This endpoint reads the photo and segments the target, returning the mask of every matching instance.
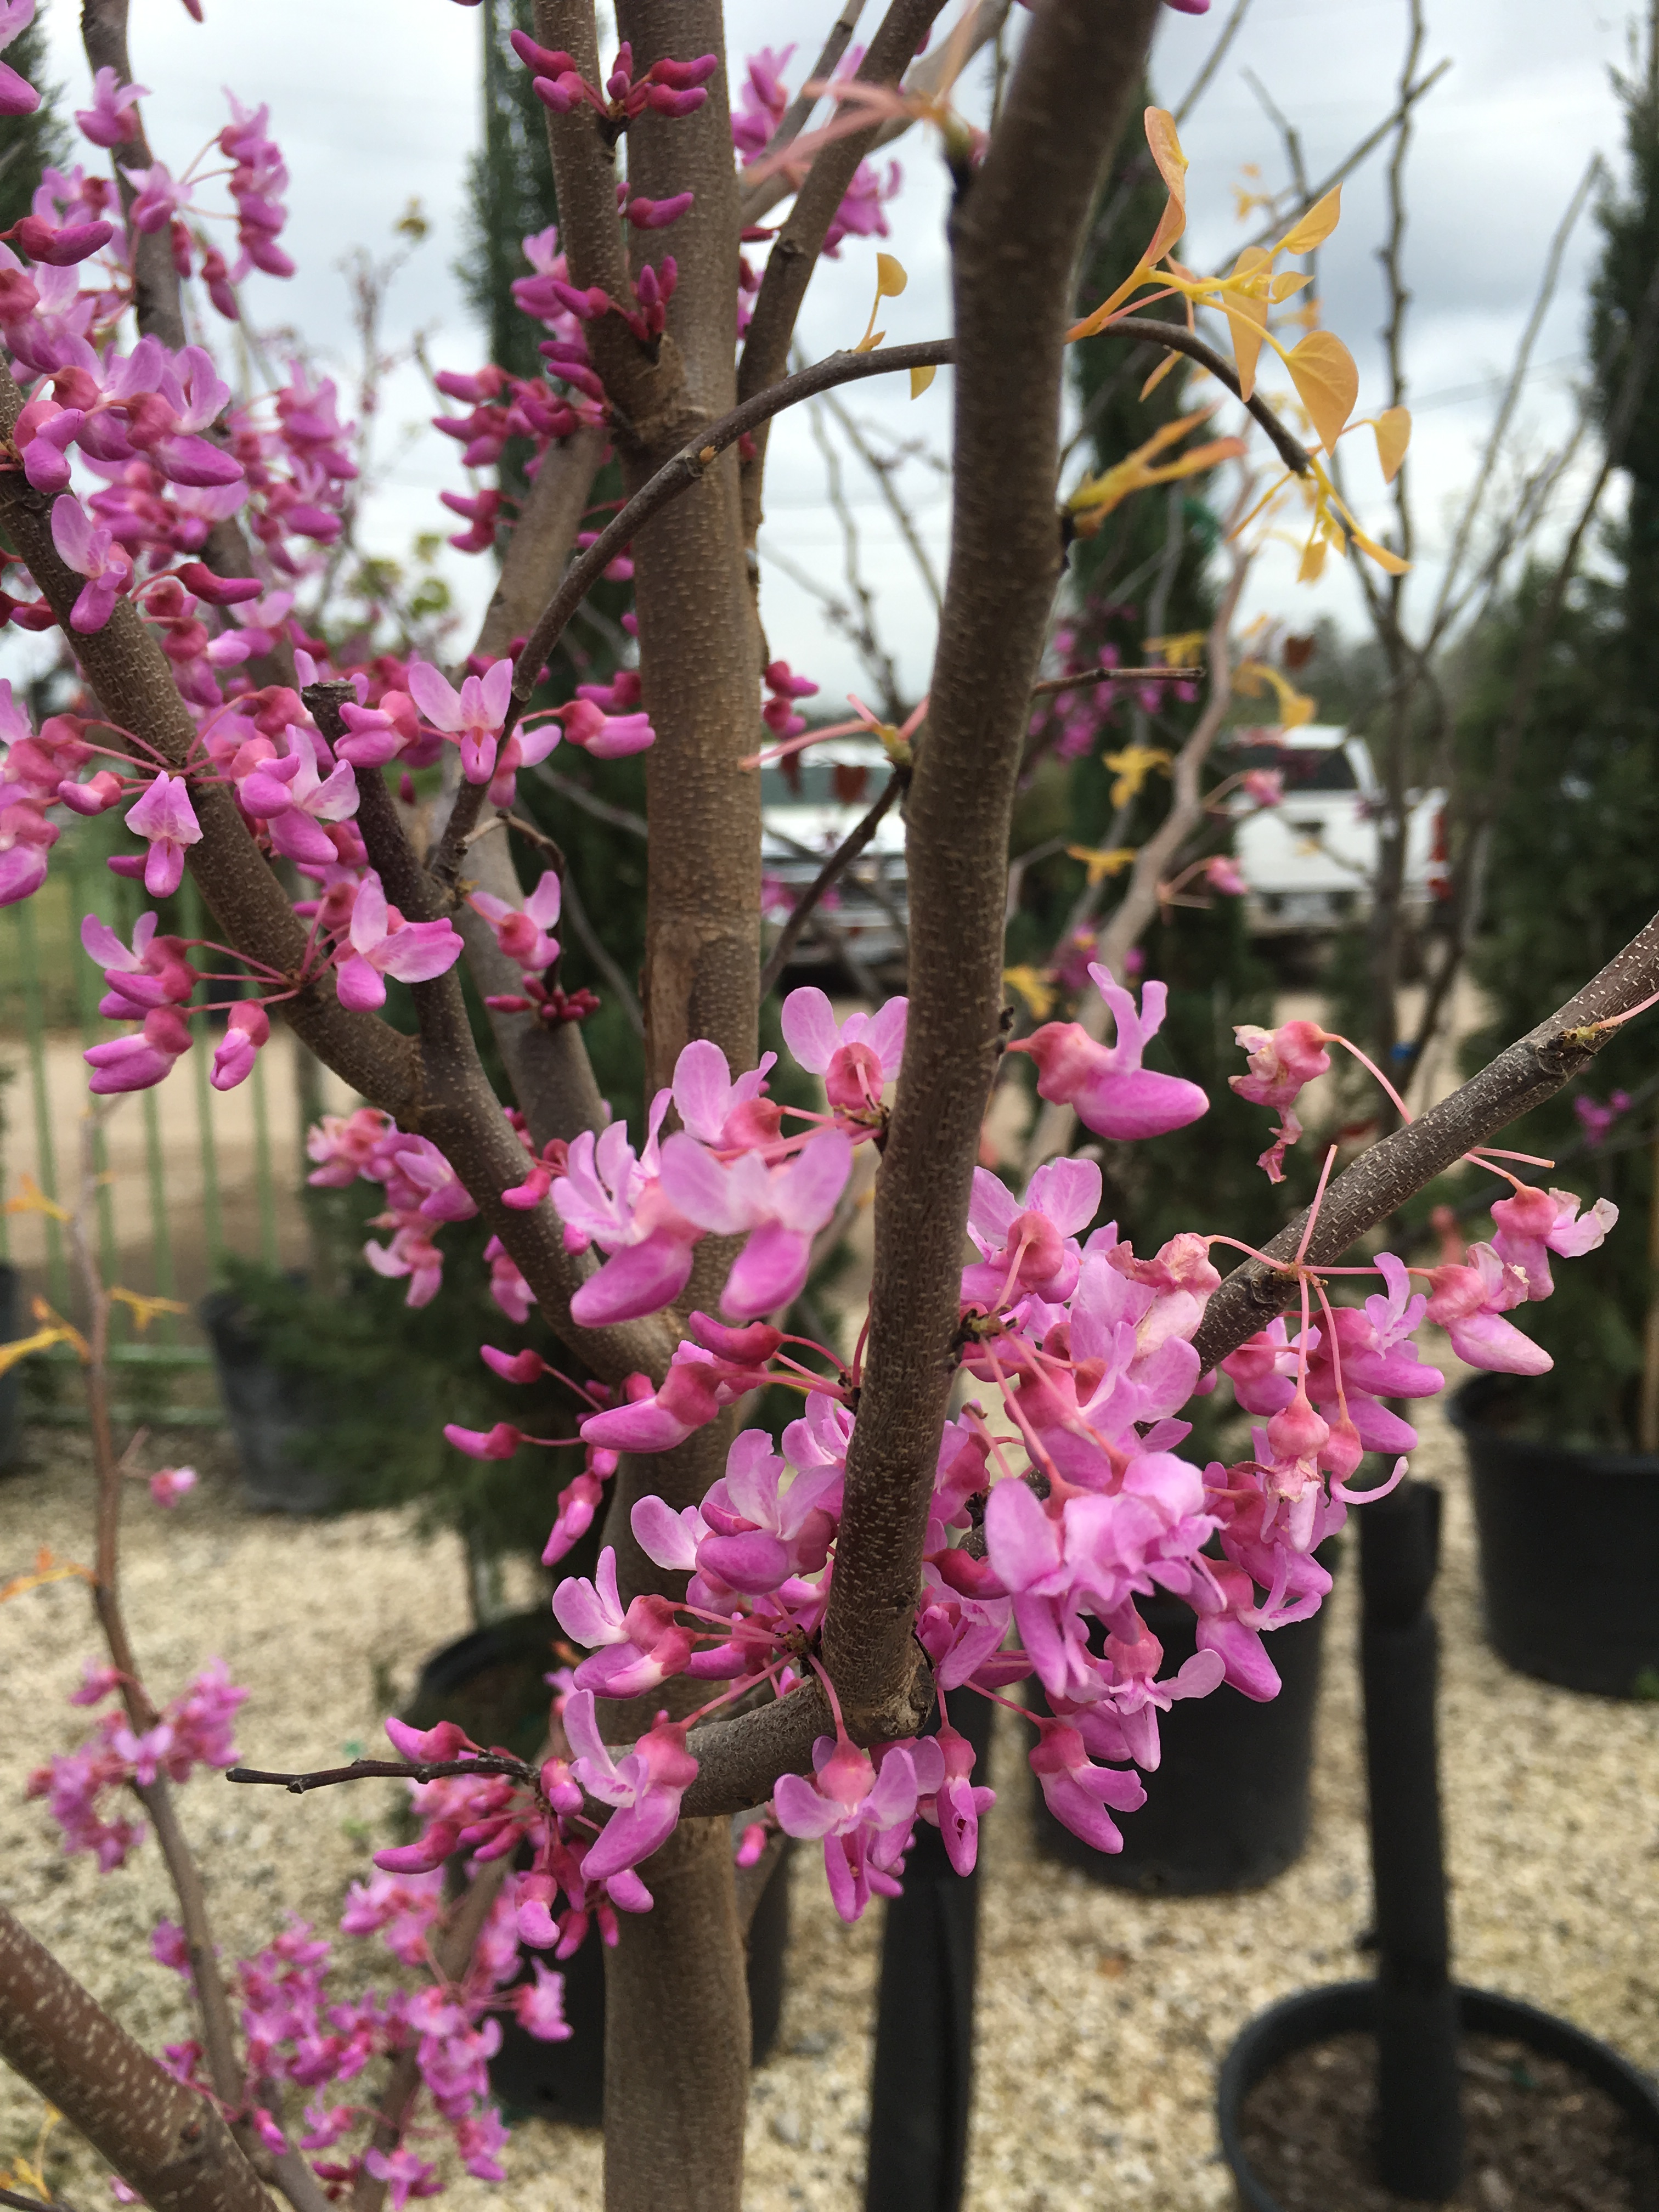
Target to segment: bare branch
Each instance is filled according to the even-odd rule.
[[[166,2073],[3,1906],[0,1908],[0,2057],[64,2115],[155,2212],[276,2212],[276,2206],[211,2102]]]
[[[279,1772],[236,1766],[226,1771],[223,1779],[231,1784],[277,1786],[296,1796],[314,1789],[369,1779],[408,1779],[422,1784],[444,1777],[484,1774],[506,1777],[533,1788],[537,1782],[537,1769],[520,1759],[493,1753],[483,1753],[466,1758],[426,1762],[359,1759],[344,1766],[303,1772]]]
[[[814,880],[801,895],[786,922],[761,974],[760,988],[763,999],[775,988],[811,916],[825,893],[871,842],[882,819],[902,793],[909,780],[907,771],[895,771],[874,803],[824,863]]]
[[[1353,1243],[1472,1148],[1485,1143],[1583,1072],[1617,1032],[1616,1018],[1659,991],[1659,916],[1577,993],[1443,1102],[1362,1153],[1328,1188],[1308,1244],[1307,1257],[1314,1265],[1335,1263]],[[1212,1297],[1194,1340],[1206,1368],[1212,1368],[1290,1304],[1296,1285],[1289,1276],[1250,1260],[1230,1274]],[[1289,1259],[1296,1254],[1309,1218],[1306,1208],[1263,1249],[1271,1257]]]

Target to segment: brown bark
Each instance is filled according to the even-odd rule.
[[[919,750],[907,809],[911,956],[909,1018],[904,1060],[877,1195],[869,1357],[851,1450],[823,1654],[853,1732],[865,1740],[910,1733],[930,1698],[912,1634],[927,1510],[954,1363],[962,1238],[982,1115],[998,1054],[1008,829],[1015,778],[1061,554],[1054,506],[1064,348],[1078,249],[1098,178],[1144,65],[1157,0],[1093,0],[1034,14],[988,155],[953,222],[957,359],[952,550],[927,739]]]
[[[156,2212],[276,2212],[276,2208],[212,2105],[167,2074],[10,1914],[0,1907],[0,2057],[58,2110]]]

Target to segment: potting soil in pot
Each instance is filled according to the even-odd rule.
[[[1659,2156],[1613,2099],[1565,2063],[1507,2039],[1472,2033],[1463,2045],[1466,2177],[1448,2212],[1655,2212],[1659,2206]],[[1243,2109],[1243,2141],[1254,2172],[1286,2212],[1419,2212],[1419,2201],[1402,2198],[1370,2178],[1376,2048],[1370,2035],[1356,2033],[1339,2036],[1279,2063],[1247,2095]]]

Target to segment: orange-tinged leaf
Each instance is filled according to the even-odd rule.
[[[930,387],[936,376],[936,368],[932,363],[912,368],[910,374],[910,395],[913,400],[916,399]]]
[[[1305,288],[1312,280],[1310,274],[1307,272],[1285,271],[1273,276],[1269,289],[1269,298],[1275,305]]]
[[[1313,206],[1285,237],[1276,250],[1300,255],[1312,252],[1329,236],[1337,226],[1340,215],[1340,185]]]
[[[1404,459],[1410,440],[1412,422],[1409,410],[1402,406],[1384,410],[1373,424],[1379,460],[1385,483],[1392,483]]]
[[[896,258],[884,252],[878,252],[877,255],[878,282],[877,286],[877,298],[898,296],[905,290],[908,282],[908,273]]]
[[[60,1223],[68,1223],[73,1218],[70,1211],[44,1194],[32,1176],[24,1172],[17,1177],[17,1194],[6,1202],[3,1209],[6,1213],[40,1212]]]
[[[1399,556],[1382,546],[1356,529],[1352,533],[1353,544],[1376,562],[1388,574],[1396,575],[1408,574],[1410,564]]]
[[[1237,307],[1230,302],[1225,306],[1242,398],[1248,403],[1253,394],[1266,318],[1265,308],[1258,308],[1255,303],[1242,301]]]
[[[1323,571],[1328,550],[1325,540],[1316,532],[1310,538],[1304,550],[1298,568],[1297,580],[1301,583],[1316,581]]]
[[[1358,398],[1358,379],[1353,359],[1340,340],[1327,331],[1312,331],[1286,356],[1286,363],[1297,393],[1327,453],[1331,452],[1346,423]]]
[[[1139,397],[1143,403],[1161,381],[1176,368],[1179,356],[1171,351],[1150,374],[1141,388]]]
[[[1186,225],[1185,179],[1188,164],[1181,147],[1174,118],[1167,111],[1151,106],[1145,111],[1144,124],[1148,147],[1166,186],[1170,197],[1143,260],[1151,266],[1182,236]]]

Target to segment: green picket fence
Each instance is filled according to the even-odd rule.
[[[193,1048],[166,1083],[127,1102],[97,1139],[96,1237],[105,1281],[191,1304],[219,1278],[231,1253],[276,1267],[302,1243],[304,1224],[297,1198],[302,1125],[319,1108],[313,1062],[302,1070],[290,1108],[295,1127],[280,1152],[273,1140],[273,1084],[281,1091],[288,1046],[259,1055],[242,1095],[215,1093],[208,1079],[217,1030],[198,1019]],[[0,911],[0,1177],[9,1197],[27,1170],[50,1200],[73,1204],[80,1179],[85,1048],[123,1031],[98,1015],[102,975],[79,944],[82,919],[94,914],[128,939],[143,906],[139,886],[105,866],[114,838],[105,822],[73,824],[55,850],[49,880],[34,897]],[[0,1213],[0,1260],[27,1257],[26,1285],[71,1315],[76,1305],[62,1228],[48,1217]],[[141,1334],[119,1308],[111,1357],[126,1370],[190,1370],[210,1361],[192,1313],[158,1316]],[[188,876],[163,917],[163,927],[191,939],[211,934],[194,882]],[[167,1412],[198,1420],[217,1419],[213,1407],[181,1402]],[[232,1171],[227,1176],[225,1129],[238,1124]],[[231,972],[228,959],[201,954],[197,963]],[[196,1003],[210,1003],[210,983],[202,982]]]

